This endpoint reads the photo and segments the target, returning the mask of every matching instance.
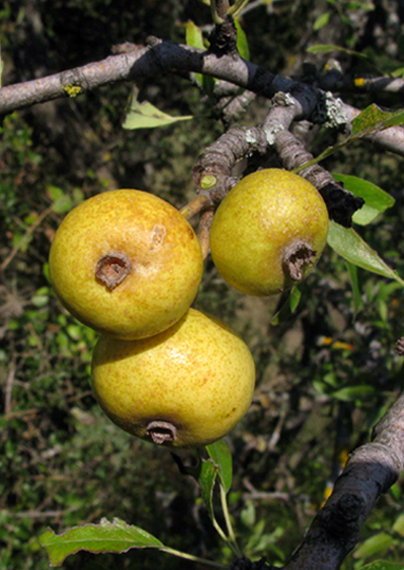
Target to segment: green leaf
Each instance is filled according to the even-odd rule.
[[[404,537],[404,513],[401,513],[397,518],[394,523],[392,530],[399,534],[402,537]]]
[[[356,196],[365,199],[365,204],[361,209],[354,213],[352,220],[359,225],[366,225],[375,219],[381,213],[395,204],[394,198],[373,183],[354,176],[333,173],[334,180],[344,182],[344,187]]]
[[[315,20],[315,21],[313,25],[313,30],[316,31],[320,30],[322,28],[328,24],[330,17],[330,12],[326,12],[322,14]]]
[[[385,561],[379,560],[380,561],[376,561],[364,566],[362,566],[361,570],[402,570],[404,569],[404,565],[397,563],[393,563]]]
[[[386,550],[390,546],[391,546],[394,540],[393,537],[386,533],[382,532],[364,541],[354,553],[354,558],[367,558],[381,551]]]
[[[379,275],[395,280],[404,286],[404,282],[378,255],[352,228],[348,229],[341,226],[331,220],[328,234],[327,241],[330,246],[347,261],[362,268]]]
[[[301,292],[297,286],[293,286],[290,292],[289,302],[290,310],[292,314],[295,313],[296,310],[300,302],[301,296]]]
[[[404,110],[399,110],[392,113],[383,112],[376,104],[371,104],[358,115],[355,118],[352,122],[353,130],[353,135],[366,136],[375,132],[378,132],[387,128],[400,125],[404,122]]]
[[[188,20],[186,27],[186,41],[187,45],[200,49],[205,49],[202,31],[192,20]]]
[[[65,195],[64,191],[60,188],[52,185],[48,185],[46,188],[46,193],[50,199],[54,202],[60,199],[65,197]]]
[[[4,66],[1,55],[1,41],[0,44],[0,89],[2,86],[2,74]]]
[[[56,200],[52,207],[53,211],[57,213],[64,213],[70,211],[73,207],[73,202],[71,198],[66,195]]]
[[[358,276],[358,269],[356,265],[354,265],[348,261],[344,261],[348,270],[351,282],[353,293],[353,301],[355,314],[362,308],[363,304],[360,291]]]
[[[247,36],[241,26],[238,17],[234,21],[237,33],[237,49],[240,55],[244,60],[248,61],[250,58],[250,54]]]
[[[202,460],[198,481],[201,488],[202,497],[205,504],[212,519],[214,518],[213,501],[213,490],[215,483],[216,477],[218,473],[218,466],[211,460]]]
[[[189,120],[193,118],[193,116],[181,116],[173,117],[161,111],[149,102],[145,101],[141,103],[137,100],[137,93],[133,94],[122,128],[130,130],[148,128],[156,128],[170,125],[180,121]]]
[[[359,52],[338,46],[330,44],[326,45],[322,44],[310,47],[306,51],[309,53],[326,53],[334,51],[340,51],[352,56],[359,57],[363,59],[369,59],[367,55]]]
[[[227,493],[230,489],[232,482],[232,459],[231,452],[225,440],[222,439],[205,447],[209,455],[218,468],[218,472],[221,483]]]
[[[188,20],[186,27],[186,44],[199,49],[205,49],[205,45],[203,37],[202,31],[192,20]],[[202,74],[196,73],[194,75],[198,84],[203,90],[207,95],[212,95],[214,90],[215,80],[213,77],[206,76]]]
[[[252,500],[247,500],[244,507],[241,512],[240,515],[240,519],[242,523],[245,527],[250,528],[255,524],[256,520],[256,511],[254,503]]]
[[[275,326],[279,325],[279,323],[284,321],[296,312],[297,308],[299,305],[301,297],[301,292],[295,284],[289,291],[284,292],[280,300],[276,311],[271,320],[271,324]]]
[[[370,386],[354,386],[350,387],[346,387],[331,393],[330,394],[331,397],[341,401],[350,402],[348,401],[364,400],[368,399],[374,396],[375,392],[374,387]]]
[[[47,551],[52,566],[60,566],[68,555],[74,554],[81,550],[88,551],[95,554],[108,552],[117,553],[126,552],[133,548],[160,548],[164,546],[159,540],[142,529],[138,527],[130,525],[120,519],[114,518],[112,523],[103,518],[99,524],[90,524],[79,527],[71,528],[61,535],[57,535],[49,528],[40,538],[40,542]]]

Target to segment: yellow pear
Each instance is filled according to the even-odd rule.
[[[329,222],[327,209],[323,199],[315,187],[303,178],[285,170],[272,168],[258,171],[245,177],[229,192],[216,211],[211,228],[210,243],[212,258],[219,272],[228,283],[243,293],[256,296],[263,296],[277,294],[301,281],[312,271],[320,256],[326,243]]]
[[[203,261],[199,243],[191,226],[171,204],[149,193],[129,188],[102,193],[85,201],[68,214],[57,231],[51,247],[49,263],[51,280],[57,295],[66,308],[77,318],[89,326],[103,333],[129,339],[148,337],[167,329],[184,315],[196,296],[202,275]]]
[[[128,341],[107,337],[100,338],[94,352],[92,364],[92,387],[97,400],[108,417],[121,428],[129,433],[154,443],[171,447],[196,447],[206,445],[219,439],[235,426],[249,408],[253,395],[255,379],[255,368],[252,356],[244,341],[222,322],[199,311],[192,309],[174,326],[156,336],[142,340]]]

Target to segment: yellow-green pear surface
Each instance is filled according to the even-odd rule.
[[[158,333],[170,327],[184,315],[196,296],[202,275],[203,263],[200,245],[191,226],[171,204],[149,193],[129,188],[102,193],[85,201],[68,214],[57,231],[51,247],[49,264],[51,280],[57,295],[68,310],[77,318],[89,326],[103,333],[127,339],[144,338]]]
[[[329,222],[327,209],[324,200],[313,185],[301,177],[285,170],[272,168],[258,171],[243,178],[226,196],[216,211],[211,228],[210,243],[212,258],[219,272],[228,283],[240,291],[249,295],[262,296],[277,294],[299,282],[311,272],[318,260],[326,243]]]
[[[250,405],[254,391],[255,375],[254,361],[248,348],[241,338],[222,322],[191,308],[186,315],[174,326],[156,336],[142,340],[128,341],[107,337],[100,338],[94,352],[92,366],[92,387],[97,400],[108,417],[125,431],[154,443],[172,447],[196,447],[209,444],[224,436],[243,417]]]

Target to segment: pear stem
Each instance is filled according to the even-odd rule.
[[[209,253],[210,245],[210,228],[213,220],[214,214],[213,209],[209,209],[204,211],[201,216],[199,221],[198,232],[198,237],[201,247],[203,257],[204,261],[205,261]]]
[[[121,283],[131,273],[131,265],[127,256],[121,253],[115,253],[111,254],[106,254],[100,258],[97,264],[95,274],[96,278],[104,284],[109,291],[111,291]]]
[[[297,241],[288,246],[284,251],[283,260],[283,268],[293,281],[298,282],[302,281],[304,277],[304,267],[307,265],[313,265],[315,261],[316,252],[306,243],[302,241]]]
[[[211,204],[210,198],[206,195],[200,194],[194,198],[187,204],[182,208],[180,210],[180,214],[187,220],[198,214],[203,209]]]
[[[146,428],[146,432],[148,436],[150,436],[154,444],[158,445],[162,445],[166,442],[171,442],[176,440],[177,436],[177,429],[174,424],[165,421],[157,420],[149,423]]]
[[[169,547],[164,546],[159,548],[160,551],[188,560],[198,563],[218,568],[225,569],[229,570],[229,566],[213,561],[201,558]]]
[[[243,558],[243,555],[238,545],[235,535],[233,527],[231,521],[227,500],[226,491],[222,484],[220,482],[220,493],[222,508],[225,520],[226,526],[228,532],[229,540],[233,545],[235,551],[238,558]]]

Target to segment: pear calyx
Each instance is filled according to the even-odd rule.
[[[172,442],[176,440],[177,436],[177,428],[172,423],[160,420],[156,420],[151,422],[147,425],[146,430],[147,435],[151,438],[154,444],[161,445],[167,442]]]
[[[315,261],[316,252],[306,243],[302,241],[296,241],[291,244],[284,250],[283,259],[283,268],[293,281],[299,282],[304,279],[304,274],[303,270],[305,265],[313,265]]]
[[[104,284],[109,291],[111,291],[121,283],[131,272],[131,265],[127,256],[121,253],[105,254],[100,258],[97,264],[95,274],[96,278]]]

